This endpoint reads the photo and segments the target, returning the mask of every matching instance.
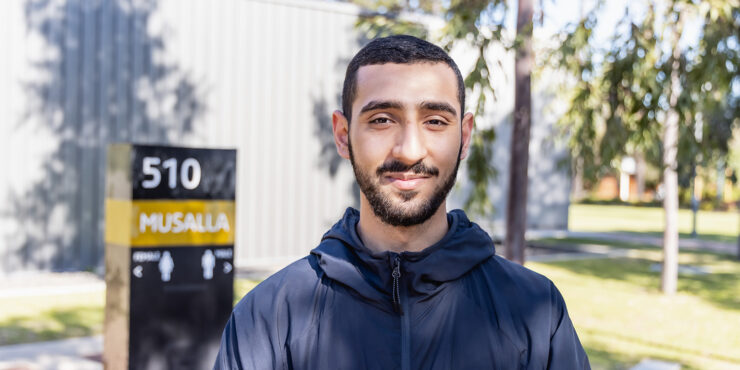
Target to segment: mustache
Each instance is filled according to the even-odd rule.
[[[410,165],[405,164],[397,160],[392,160],[381,165],[376,171],[376,176],[381,176],[385,173],[390,172],[413,172],[414,174],[430,176],[438,176],[439,172],[438,168],[431,166],[426,165],[420,161]]]

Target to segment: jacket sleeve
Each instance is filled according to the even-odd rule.
[[[214,366],[214,370],[248,369],[253,370],[285,368],[285,361],[284,352],[276,315],[267,313],[274,307],[272,303],[265,302],[259,303],[255,302],[254,295],[248,294],[235,308],[225,327],[222,337],[218,354]]]
[[[580,342],[574,327],[568,315],[567,309],[563,298],[557,288],[551,282],[552,318],[551,333],[548,364],[548,369],[590,369],[589,361],[584,349]]]

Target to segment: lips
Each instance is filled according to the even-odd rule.
[[[422,185],[425,181],[429,179],[428,176],[410,173],[392,173],[385,176],[385,179],[392,185],[400,190],[413,190],[417,188]]]

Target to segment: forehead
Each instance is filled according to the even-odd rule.
[[[453,70],[447,65],[443,63],[422,62],[410,64],[398,64],[392,63],[377,65],[367,65],[359,68],[357,73],[356,98],[353,104],[353,111],[357,112],[356,107],[360,107],[369,101],[388,100],[399,101],[411,105],[415,105],[421,102],[436,101],[443,101],[448,103],[460,110],[460,105],[458,99],[457,77]]]

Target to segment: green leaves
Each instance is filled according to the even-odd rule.
[[[606,171],[613,170],[615,161],[626,155],[644,154],[647,161],[657,167],[661,167],[661,144],[660,127],[669,107],[670,84],[668,78],[673,60],[670,51],[676,42],[664,26],[677,27],[676,20],[681,19],[679,25],[690,21],[704,23],[697,43],[684,40],[678,45],[689,44],[682,50],[679,66],[681,89],[676,109],[679,113],[680,134],[677,160],[682,163],[698,163],[707,165],[726,156],[733,127],[737,126],[737,92],[732,92],[732,82],[738,80],[740,65],[740,49],[737,41],[740,34],[740,14],[736,0],[725,1],[705,0],[701,1],[676,1],[661,14],[651,5],[643,19],[624,18],[626,33],[613,35],[613,43],[602,50],[591,38],[596,22],[593,12],[578,24],[563,32],[560,46],[551,52],[552,59],[549,63],[573,76],[567,97],[569,109],[559,122],[562,134],[569,135],[570,155],[582,162],[585,178],[593,180]],[[681,166],[684,171],[692,166]]]
[[[371,39],[397,34],[405,34],[414,36],[423,39],[428,39],[428,30],[422,24],[401,19],[399,13],[381,13],[373,12],[371,13],[361,14],[355,26],[366,35],[365,36]]]
[[[495,129],[492,127],[485,129],[477,130],[478,132],[472,138],[467,163],[468,176],[473,188],[464,203],[464,207],[467,211],[481,215],[487,215],[493,212],[493,208],[492,203],[488,195],[488,184],[496,177],[497,173],[495,168],[491,162],[493,155],[493,149],[491,144],[495,139]]]
[[[662,145],[661,130],[663,120],[669,108],[671,53],[673,42],[669,30],[679,18],[702,24],[698,42],[681,41],[688,46],[682,51],[679,68],[682,90],[676,107],[680,118],[678,161],[684,163],[701,160],[706,165],[726,157],[733,129],[740,125],[740,103],[737,95],[740,88],[740,0],[675,0],[671,5],[660,9],[651,4],[642,18],[630,18],[627,12],[608,45],[594,45],[593,32],[598,23],[598,8],[592,10],[576,24],[568,26],[559,36],[557,47],[543,52],[543,66],[563,70],[571,77],[562,96],[568,108],[558,123],[559,131],[567,137],[571,157],[577,160],[584,178],[594,180],[606,172],[613,171],[615,163],[625,155],[641,155],[655,167],[661,168]],[[353,0],[370,9],[357,23],[369,38],[398,33],[410,34],[436,42],[449,50],[461,40],[475,50],[473,68],[465,77],[465,84],[477,117],[484,117],[486,101],[496,98],[492,71],[500,61],[486,59],[487,51],[493,44],[516,50],[518,40],[507,40],[502,36],[507,5],[504,0],[420,0],[416,2],[393,0],[376,1]],[[487,194],[487,186],[496,176],[491,147],[495,133],[494,127],[475,131],[467,164],[468,175],[474,186],[465,203],[467,211],[484,214],[493,209]],[[400,15],[405,13],[440,15],[446,22],[441,31],[432,35],[426,25]]]

